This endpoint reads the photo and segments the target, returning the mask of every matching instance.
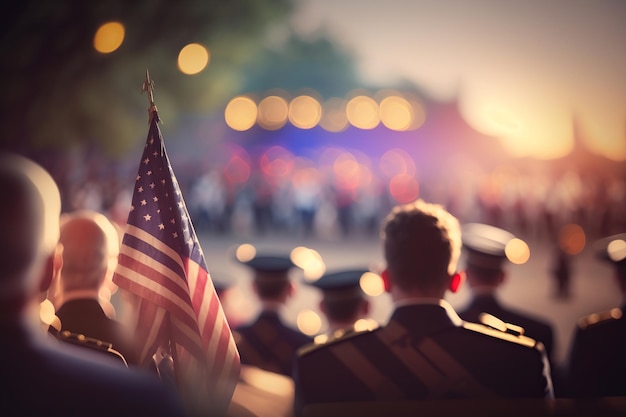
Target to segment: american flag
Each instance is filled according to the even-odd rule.
[[[239,375],[240,360],[238,351],[208,270],[203,253],[173,170],[168,159],[159,125],[158,113],[153,110],[148,136],[138,170],[129,214],[122,241],[118,264],[112,281],[132,296],[131,308],[135,318],[135,334],[141,345],[141,360],[143,365],[149,365],[157,349],[164,350],[172,355],[179,390],[187,406],[194,411],[221,411],[226,409],[230,401]]]

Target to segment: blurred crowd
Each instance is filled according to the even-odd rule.
[[[457,172],[438,172],[400,184],[373,170],[347,177],[307,164],[305,168],[280,176],[269,175],[259,167],[249,166],[249,174],[242,179],[237,179],[222,165],[206,166],[178,162],[175,171],[197,233],[314,236],[325,238],[339,238],[351,235],[377,235],[380,221],[393,205],[420,198],[443,205],[462,222],[483,222],[508,229],[529,240],[553,239],[565,224],[578,224],[590,239],[623,230],[626,225],[626,176],[613,172],[584,172],[573,169],[557,172],[542,170],[535,172],[501,168],[487,174],[461,169]],[[125,223],[129,208],[136,167],[113,163],[97,157],[77,157],[48,161],[47,166],[61,186],[64,210],[89,209],[105,213],[120,225]]]

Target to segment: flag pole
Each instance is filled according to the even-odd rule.
[[[154,81],[150,78],[148,69],[146,69],[146,77],[143,83],[142,88],[142,94],[144,91],[148,93],[149,107],[148,111],[149,117],[149,125],[152,121],[152,117],[157,117],[157,122],[159,121],[158,119],[157,108],[154,102],[153,92],[155,87]]]

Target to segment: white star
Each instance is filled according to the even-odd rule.
[[[147,201],[145,200],[141,200],[141,205],[143,206],[147,205]]]
[[[156,197],[153,197],[153,201],[156,202],[158,202],[159,198],[158,200],[158,197],[154,196]]]
[[[177,238],[178,236],[177,232],[173,232],[175,233],[172,233],[173,238]]]
[[[153,181],[149,186],[150,188],[154,189],[156,185],[155,184]]]
[[[165,227],[163,223],[159,224],[158,226],[160,230],[164,230]]]
[[[142,191],[143,193],[143,187],[141,186],[139,187],[138,187],[137,191],[141,193]]]
[[[152,171],[150,170],[148,171],[147,172],[148,177],[149,176],[152,175]]]
[[[151,219],[151,218],[150,214],[145,214],[147,215],[143,216],[146,221],[150,221]]]
[[[149,157],[148,159],[147,157],[144,161],[143,159],[143,163],[147,165],[150,161]]]

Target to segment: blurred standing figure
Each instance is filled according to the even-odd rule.
[[[296,266],[288,256],[272,255],[259,255],[244,263],[253,270],[253,289],[261,304],[261,313],[250,323],[244,324],[235,328],[234,335],[239,351],[242,364],[254,365],[263,369],[291,377],[293,360],[297,349],[302,346],[313,341],[312,338],[291,327],[283,321],[280,315],[280,311],[293,295],[295,289],[289,277],[289,271]]]
[[[113,225],[103,214],[89,210],[79,210],[62,216],[60,231],[60,242],[63,246],[63,265],[58,282],[60,289],[60,305],[55,313],[61,321],[61,332],[68,331],[110,343],[112,347],[123,355],[129,365],[137,365],[139,356],[130,332],[124,325],[108,315],[103,308],[99,292],[110,279],[117,263],[117,256],[119,252],[119,237]]]
[[[99,354],[55,340],[43,331],[39,319],[38,308],[43,294],[47,291],[54,276],[62,266],[62,246],[58,244],[61,203],[59,189],[50,175],[38,164],[15,154],[0,154],[0,189],[6,196],[0,200],[0,332],[5,336],[0,346],[0,355],[4,360],[0,381],[3,388],[0,397],[3,407],[21,415],[111,416],[116,415],[151,416],[185,416],[180,399],[157,379],[140,371],[121,367]]]
[[[452,398],[491,399],[499,397],[533,398],[553,398],[549,365],[545,352],[533,339],[496,330],[480,324],[464,322],[443,298],[448,289],[456,290],[461,280],[456,268],[461,249],[461,234],[458,220],[440,206],[418,200],[412,203],[396,206],[385,219],[382,234],[384,253],[387,266],[382,275],[394,304],[394,309],[388,323],[374,330],[354,333],[298,355],[294,372],[296,392],[295,414],[306,413],[306,406],[323,403],[371,401],[397,401]]]
[[[368,317],[370,307],[370,303],[360,286],[360,278],[370,270],[366,269],[347,269],[329,272],[310,284],[320,290],[322,294],[322,298],[319,304],[320,311],[325,315],[328,323],[328,331],[314,338],[314,344],[325,343],[334,339],[356,331],[355,324],[357,320]]]
[[[599,259],[612,265],[615,281],[622,296],[621,307],[598,313],[594,313],[579,320],[578,325],[575,330],[568,360],[568,372],[569,391],[573,397],[601,397],[626,396],[626,361],[624,357],[626,350],[626,319],[624,315],[626,308],[626,232],[608,237],[596,243],[596,253]]]
[[[507,274],[505,270],[505,264],[507,260],[505,249],[507,244],[516,237],[507,231],[490,225],[477,223],[471,223],[463,226],[462,231],[462,240],[465,253],[465,269],[466,279],[471,291],[471,300],[465,308],[459,310],[459,316],[466,321],[481,323],[481,313],[487,313],[506,323],[521,327],[518,331],[522,331],[524,335],[539,341],[544,345],[548,358],[552,360],[554,340],[554,328],[551,323],[528,312],[519,311],[503,304],[496,293],[506,281]],[[507,331],[512,332],[516,331],[514,327],[508,326]]]
[[[226,417],[290,417],[293,412],[293,401],[294,393],[293,380],[288,376],[265,370],[253,365],[242,364],[238,381],[231,400]],[[227,311],[234,306],[229,305],[233,295],[233,282],[223,274],[219,274],[219,279],[211,275],[213,283],[223,308]]]
[[[571,261],[568,254],[560,247],[554,249],[554,256],[551,271],[552,274],[555,279],[556,285],[555,297],[561,299],[568,299],[571,295],[570,291],[572,271],[571,265]]]

